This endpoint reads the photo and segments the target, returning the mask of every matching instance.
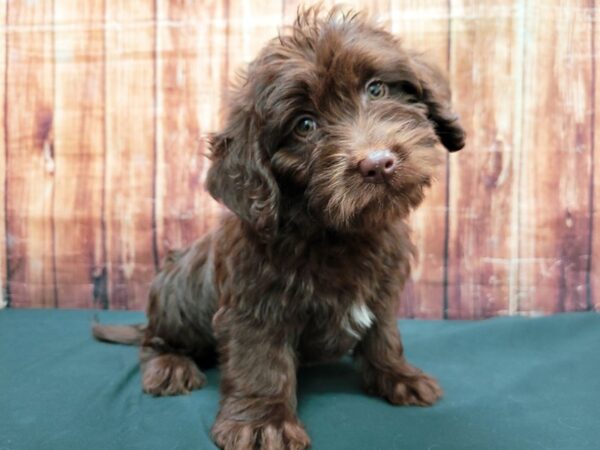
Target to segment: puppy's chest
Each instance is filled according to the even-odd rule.
[[[358,340],[373,325],[375,318],[373,311],[376,303],[389,286],[389,280],[395,277],[389,270],[384,270],[369,258],[355,258],[341,256],[321,259],[321,264],[311,271],[299,271],[295,288],[290,289],[298,295],[292,303],[301,306],[302,315],[307,319],[305,336],[310,333],[316,340],[329,341],[338,338],[342,339],[348,337]]]
[[[370,328],[376,318],[373,313],[374,303],[381,293],[384,282],[381,277],[387,275],[370,272],[347,270],[343,267],[336,267],[330,265],[306,277],[301,277],[300,288],[296,291],[299,295],[296,304],[302,304],[303,316],[307,318],[307,326],[316,335],[323,333],[344,334],[359,340],[365,330]]]
[[[317,308],[307,320],[299,341],[298,349],[302,363],[318,363],[337,359],[351,351],[368,330],[376,323],[376,318],[369,306],[361,302],[353,302],[345,308],[338,308],[334,311],[329,311],[325,308]]]
[[[364,333],[374,324],[376,318],[372,311],[366,304],[357,302],[352,304],[342,317],[341,326],[341,330],[351,336],[357,339],[360,339]]]

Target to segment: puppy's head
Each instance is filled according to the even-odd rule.
[[[225,128],[212,139],[213,164],[206,179],[209,192],[222,201],[245,222],[263,236],[273,235],[282,221],[306,214],[322,226],[342,230],[370,227],[405,215],[422,201],[424,188],[430,184],[436,168],[444,159],[440,144],[450,151],[460,150],[464,144],[464,132],[449,105],[450,95],[447,82],[439,72],[403,48],[394,36],[375,26],[360,14],[347,15],[335,10],[324,17],[316,8],[300,14],[294,26],[269,43],[249,66],[243,81],[233,95]]]

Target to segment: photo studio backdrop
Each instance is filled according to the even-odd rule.
[[[208,164],[205,136],[222,125],[221,108],[229,80],[282,25],[292,23],[298,1],[104,0],[0,0],[0,199],[0,283],[4,304],[16,307],[144,309],[149,282],[169,249],[187,245],[217,223],[221,209],[202,188]],[[593,0],[375,0],[346,4],[368,9],[410,46],[426,53],[448,72],[455,105],[469,134],[466,149],[450,156],[424,206],[411,218],[420,258],[398,308],[400,316],[428,318],[475,318],[514,314],[533,315],[600,308],[600,223],[595,204],[600,195],[600,136],[599,88],[600,12]]]

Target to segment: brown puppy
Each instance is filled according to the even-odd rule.
[[[103,340],[141,344],[143,390],[154,395],[182,394],[201,387],[206,381],[198,366],[210,363],[218,353],[222,383],[221,409],[213,429],[214,440],[223,449],[304,449],[311,443],[296,415],[296,372],[298,365],[334,360],[351,351],[359,362],[366,391],[396,404],[431,405],[442,395],[436,381],[406,362],[395,318],[397,300],[410,271],[410,261],[414,252],[405,218],[421,201],[443,156],[439,143],[452,152],[464,146],[464,133],[449,105],[449,87],[439,72],[402,47],[394,36],[372,24],[365,16],[343,14],[337,9],[324,16],[317,8],[301,12],[294,26],[269,43],[249,66],[244,80],[233,94],[225,129],[212,138],[212,164],[207,181],[208,191],[232,210],[220,227],[185,250],[171,255],[152,284],[146,328],[94,326],[94,335]]]

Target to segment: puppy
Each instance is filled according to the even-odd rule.
[[[449,87],[440,72],[401,46],[400,41],[359,14],[343,14],[338,8],[325,15],[318,8],[301,11],[294,25],[269,42],[252,63],[231,98],[225,128],[211,139],[212,163],[205,182],[209,192],[231,210],[218,228],[185,250],[171,254],[151,286],[146,327],[93,326],[94,335],[101,340],[140,344],[143,390],[154,395],[177,395],[201,388],[206,379],[199,368],[218,359],[221,372],[221,407],[212,431],[215,442],[223,449],[305,449],[311,443],[296,414],[296,372],[299,365],[333,361],[351,351],[358,362],[366,391],[397,405],[432,405],[443,393],[435,380],[406,362],[395,318],[398,299],[410,271],[410,262],[415,250],[405,221],[410,211],[421,203],[436,169],[444,159],[443,150],[454,151],[463,148],[465,135],[449,104]]]

